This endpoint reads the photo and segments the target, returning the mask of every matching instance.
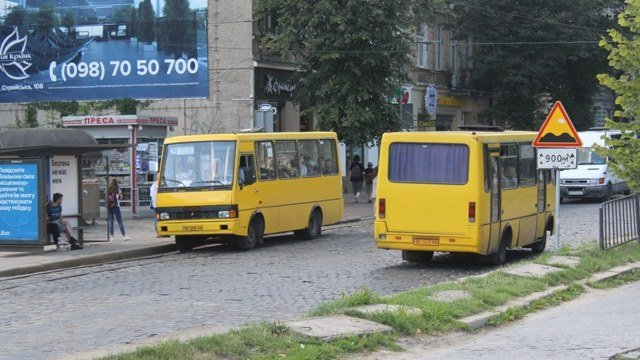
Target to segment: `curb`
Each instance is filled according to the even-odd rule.
[[[77,257],[77,258],[68,259],[46,263],[26,266],[0,271],[0,277],[9,277],[30,274],[38,272],[48,271],[88,265],[94,265],[112,261],[129,259],[154,255],[176,251],[175,244],[167,244],[169,245],[150,246],[142,248],[133,249],[122,251],[114,251]]]

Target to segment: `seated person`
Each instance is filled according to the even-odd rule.
[[[69,230],[70,226],[68,222],[62,217],[62,205],[63,195],[60,193],[53,193],[53,201],[46,205],[46,211],[47,231],[49,234],[49,223],[58,227],[58,239],[60,234],[64,233],[68,241],[71,245],[71,250],[83,249],[76,238],[72,236]],[[59,248],[67,245],[67,242],[59,242],[54,235],[54,241]]]

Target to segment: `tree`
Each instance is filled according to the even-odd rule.
[[[637,74],[640,67],[640,0],[626,0],[626,9],[618,16],[618,24],[621,29],[609,29],[608,37],[601,40],[600,44],[608,53],[609,65],[616,70],[616,74],[601,74],[597,76],[601,83],[615,92],[619,110],[615,111],[615,116],[624,120],[616,122],[611,119],[607,119],[607,126],[613,129],[619,129],[623,131],[623,138],[606,142],[614,147],[607,149],[599,148],[600,152],[614,160],[610,162],[618,175],[627,180],[631,188],[636,190],[640,189],[640,160],[637,156],[640,152],[640,139],[634,138],[633,134],[640,134],[640,79]]]
[[[150,43],[155,39],[155,16],[151,2],[151,0],[144,0],[139,4],[137,17],[138,23],[136,31],[139,40],[143,42]]]
[[[176,58],[182,57],[183,53],[193,55],[196,47],[195,18],[195,14],[189,9],[189,0],[166,0],[163,10],[165,18],[163,20],[162,32],[165,37],[166,45],[166,49]],[[175,31],[175,29],[181,29],[181,31]]]
[[[340,139],[351,145],[360,145],[378,141],[385,131],[401,129],[401,123],[398,111],[389,101],[393,89],[401,85],[405,79],[404,66],[408,64],[413,48],[415,21],[427,10],[432,10],[439,1],[423,1],[419,4],[412,0],[259,0],[255,4],[258,18],[268,14],[277,21],[277,32],[272,32],[262,39],[264,46],[272,52],[280,54],[283,61],[293,61],[298,68],[295,79],[297,83],[295,101],[306,105],[303,115],[312,115],[319,129],[336,131]]]
[[[13,26],[28,25],[28,15],[25,9],[21,7],[17,6],[16,7],[12,7],[10,11],[7,15],[5,19],[4,24],[9,26]]]
[[[58,20],[55,14],[53,5],[47,4],[38,9],[36,16],[35,25],[36,30],[41,34],[49,34],[55,25],[56,26],[58,24]]]
[[[75,19],[73,13],[70,11],[66,11],[68,12],[65,12],[61,21],[61,25],[65,27],[70,31],[75,23]]]
[[[453,8],[458,18],[457,27],[461,36],[472,36],[478,43],[473,55],[472,80],[477,90],[493,92],[495,100],[488,112],[489,118],[505,120],[509,126],[516,129],[535,130],[539,127],[547,112],[546,107],[540,105],[543,98],[562,101],[577,129],[582,130],[593,125],[593,96],[597,89],[596,74],[606,70],[606,55],[596,44],[603,30],[611,27],[613,21],[610,14],[619,8],[621,0],[598,0],[588,1],[556,0],[523,1],[503,0],[475,0],[461,3]]]

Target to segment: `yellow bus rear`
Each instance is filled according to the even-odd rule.
[[[181,136],[169,138],[164,143],[156,212],[158,221],[157,230],[159,235],[174,235],[179,251],[189,251],[195,246],[210,242],[225,242],[236,243],[241,249],[248,250],[263,242],[264,235],[293,231],[297,237],[308,239],[321,234],[321,226],[334,223],[341,219],[343,212],[342,183],[339,169],[337,135],[331,132],[306,132],[302,133],[246,133]]]
[[[403,259],[416,262],[429,261],[435,252],[473,253],[487,256],[494,263],[504,263],[507,248],[529,247],[538,252],[545,250],[547,232],[553,233],[555,184],[549,171],[536,171],[535,150],[531,145],[536,134],[532,132],[495,132],[454,131],[446,132],[385,133],[381,141],[374,232],[377,248],[402,250]]]

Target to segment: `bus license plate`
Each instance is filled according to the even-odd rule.
[[[201,225],[191,225],[189,226],[183,226],[183,231],[201,231],[203,230],[203,226]]]
[[[421,245],[434,246],[438,246],[439,244],[439,239],[437,238],[414,238],[413,241],[414,245]]]

